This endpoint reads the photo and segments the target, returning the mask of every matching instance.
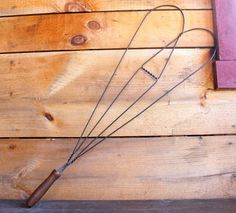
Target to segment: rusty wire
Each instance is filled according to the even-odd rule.
[[[162,5],[152,9],[147,12],[142,20],[130,40],[127,47],[122,55],[109,80],[105,88],[95,106],[75,146],[66,163],[62,167],[58,169],[58,172],[62,173],[66,168],[72,164],[78,159],[93,149],[98,145],[111,136],[119,130],[138,117],[158,102],[183,83],[205,67],[212,61],[213,61],[216,54],[216,40],[214,34],[210,30],[203,28],[193,28],[185,31],[185,17],[183,11],[179,7],[172,5]],[[88,127],[98,107],[103,99],[105,94],[111,83],[127,52],[130,48],[134,39],[143,25],[145,21],[151,12],[158,10],[163,8],[171,8],[179,11],[181,15],[182,19],[182,23],[181,30],[177,37],[171,41],[144,62],[132,75],[114,98],[111,103],[102,114],[98,121],[95,124],[85,137],[84,134]],[[162,77],[171,58],[181,37],[185,34],[189,33],[194,31],[204,31],[211,35],[214,41],[215,46],[209,59],[190,74],[179,82],[173,86],[162,95],[158,97],[156,97],[154,101],[130,119],[114,130],[106,136],[101,135],[107,130],[138,102],[155,86],[158,84],[158,80]],[[153,83],[132,103],[117,117],[104,129],[94,138],[86,145],[84,144],[97,126],[102,120],[125,89],[130,83],[139,71],[142,71],[149,75],[153,80]],[[155,76],[152,72],[145,68],[144,69],[144,65],[160,54],[164,50],[168,48],[172,50],[171,51],[159,75],[160,76]],[[99,139],[99,141],[95,140]]]

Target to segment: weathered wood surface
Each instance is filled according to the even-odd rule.
[[[54,186],[50,190],[44,199],[87,200],[123,200],[164,199],[200,199],[223,198],[231,198],[236,197],[236,154],[236,136],[210,136],[206,137],[184,137],[150,138],[122,138],[110,139],[88,154],[67,170]],[[0,159],[1,164],[0,177],[0,198],[17,199],[25,199],[32,191],[52,170],[62,165],[73,147],[77,139],[1,139],[0,148],[1,152]]]
[[[107,80],[123,51],[114,49],[126,48],[131,36],[145,13],[144,11],[108,12],[102,11],[135,10],[147,10],[158,4],[175,4],[186,10],[187,28],[204,27],[212,30],[212,14],[210,0],[190,1],[186,0],[122,1],[109,1],[105,0],[95,1],[49,1],[45,0],[23,1],[12,0],[2,2],[0,6],[0,16],[15,16],[0,18],[0,41],[0,53],[71,50],[66,52],[7,54],[1,54],[0,61],[1,84],[0,89],[0,137],[77,137],[79,134]],[[47,195],[46,199],[104,200],[167,199],[193,199],[236,198],[235,170],[236,166],[236,136],[211,136],[206,137],[122,138],[110,139],[66,171],[63,177]],[[235,134],[236,130],[236,91],[214,91],[211,64],[206,69],[194,76],[159,104],[117,134],[117,136],[193,135],[214,134]],[[75,143],[76,139],[20,139],[0,139],[0,199],[25,199],[32,191],[52,170],[62,165]],[[130,51],[126,60],[119,71],[119,79],[115,79],[102,107],[108,103],[130,74],[131,70],[141,64],[143,60],[154,53],[156,49],[144,50],[142,48],[156,48],[161,47],[174,38],[180,30],[181,20],[179,12],[167,11],[153,13],[131,47],[140,49]],[[202,33],[187,34],[181,41],[178,47],[208,47],[195,49],[178,49],[170,65],[169,71],[160,82],[159,89],[142,99],[135,112],[150,102],[152,96],[161,94],[172,85],[192,71],[209,56],[209,49],[212,45],[211,38]],[[132,85],[119,100],[119,104],[114,107],[114,111],[120,111],[126,106],[153,81],[143,73],[139,73]],[[160,72],[160,65],[166,60],[168,51],[164,52],[158,60],[147,67],[156,73]],[[28,16],[16,16],[25,14],[58,13],[67,13],[59,14]],[[79,12],[81,11],[100,11],[91,13],[70,14],[66,12]],[[221,210],[227,212],[224,208],[219,206],[214,205],[214,213]],[[103,128],[114,117],[110,116],[99,128]],[[191,207],[191,212],[200,210]],[[76,35],[81,35],[76,39],[71,39]],[[92,49],[112,49],[110,50],[90,50]],[[0,205],[7,212],[8,208]],[[206,204],[204,210],[209,210]],[[178,207],[172,209],[178,212]],[[76,42],[82,44],[74,46]],[[190,209],[184,205],[185,210]]]
[[[2,16],[28,14],[52,13],[73,12],[96,11],[105,11],[128,10],[143,10],[150,9],[159,5],[164,4],[173,4],[182,8],[183,9],[212,9],[210,0],[158,0],[147,1],[149,0],[112,0],[114,1],[106,0],[85,0],[53,0],[55,1],[47,0],[26,0],[22,1],[16,0],[8,0],[6,1],[2,1],[0,5],[0,16]]]
[[[119,213],[135,213],[139,212],[152,213],[161,213],[165,212],[172,213],[229,213],[235,213],[236,209],[236,199],[223,200],[225,199],[217,199],[213,200],[185,200],[173,201],[169,200],[151,201],[46,201],[42,202],[37,206],[31,209],[24,208],[24,201],[8,200],[1,200],[0,203],[1,213],[23,213],[27,212],[34,213],[61,213],[59,212],[68,213],[74,212],[93,213],[102,213],[106,212]]]
[[[1,101],[0,108],[0,136],[5,137],[78,137],[90,113],[104,88],[113,69],[116,65],[123,51],[119,50],[114,51],[89,51],[73,52],[2,55],[0,59],[1,84],[0,97]],[[212,65],[209,66],[197,74],[140,117],[115,134],[120,136],[155,135],[181,135],[222,134],[234,134],[236,130],[236,118],[235,114],[236,104],[236,91],[213,91]],[[144,97],[137,106],[133,108],[133,113],[137,112],[180,80],[195,69],[209,57],[209,49],[178,49],[174,54],[168,68],[156,87],[150,95]],[[112,99],[133,71],[147,58],[158,50],[133,50],[128,53],[127,58],[119,70],[102,104],[101,110],[110,103]],[[105,119],[98,130],[102,130],[111,120],[143,92],[153,80],[141,72],[133,82],[131,87],[127,89],[114,106],[113,114],[110,114],[109,119]],[[163,52],[153,65],[146,66],[155,73],[163,66],[163,62],[168,55],[169,50]],[[130,118],[132,114],[128,112],[124,118]],[[100,116],[102,111],[97,111]]]
[[[0,40],[5,41],[0,43],[0,52],[45,51],[59,50],[98,49],[126,48],[131,38],[146,12],[141,11],[139,12],[121,12],[99,13],[68,14],[18,17],[0,18]],[[162,47],[174,39],[181,32],[182,21],[180,13],[176,11],[154,11],[148,18],[132,44],[131,47],[135,48],[156,47]],[[212,29],[212,11],[191,11],[185,11],[186,17],[186,29],[197,27]],[[185,47],[201,47],[212,46],[212,38],[205,33],[200,31],[189,33],[183,36],[178,46]]]

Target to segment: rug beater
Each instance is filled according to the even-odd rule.
[[[77,160],[100,144],[119,130],[141,115],[150,108],[161,100],[195,74],[201,70],[214,60],[215,55],[217,50],[216,45],[216,40],[213,32],[207,29],[203,28],[194,28],[185,30],[185,16],[182,10],[178,7],[174,5],[161,5],[147,11],[129,42],[124,52],[121,57],[101,95],[94,108],[89,118],[86,123],[84,128],[73,150],[65,164],[57,170],[54,169],[48,177],[38,186],[27,200],[25,204],[29,207],[34,206],[44,195],[58,178],[63,174],[64,170],[73,164]],[[175,38],[150,57],[137,69],[135,71],[123,86],[115,97],[86,136],[84,136],[85,132],[89,125],[97,110],[118,70],[133,42],[133,41],[149,15],[154,11],[167,8],[170,8],[179,11],[182,18],[182,22],[181,31],[176,38]],[[152,103],[140,111],[135,115],[127,121],[111,132],[107,135],[103,137],[103,133],[106,131],[114,124],[127,112],[135,105],[151,90],[156,86],[164,73],[180,39],[183,35],[194,31],[204,31],[210,35],[213,38],[215,46],[214,47],[211,55],[208,60],[184,78],[174,85],[163,94],[155,98]],[[86,144],[87,140],[89,137],[111,108],[117,101],[120,96],[134,78],[139,72],[143,72],[148,75],[153,79],[153,83],[118,116],[109,124],[94,138]],[[165,63],[158,76],[155,75],[150,71],[144,67],[146,64],[159,55],[162,51],[167,49],[171,49],[170,53],[167,58]]]

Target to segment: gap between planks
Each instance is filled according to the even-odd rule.
[[[105,13],[120,12],[118,13],[127,12],[146,12],[150,11],[151,7],[150,9],[132,10],[118,10],[106,11],[102,11],[80,12],[67,12],[53,13],[48,13],[30,14],[26,14],[12,15],[0,16],[0,21],[1,19],[2,18],[11,18],[34,16],[38,16],[55,15],[61,15],[78,14],[86,14],[101,13]],[[180,9],[184,12],[185,11],[193,11],[191,12],[198,11],[213,11],[213,9]],[[171,11],[175,12],[179,10],[175,9],[155,9],[157,10],[153,10],[153,12],[164,11],[168,12]]]
[[[137,138],[166,138],[183,137],[206,137],[223,136],[236,136],[236,133],[230,133],[228,134],[203,134],[181,135],[143,135],[125,136],[111,136],[108,138],[112,139]],[[80,136],[76,137],[75,136],[73,137],[48,137],[44,136],[46,137],[0,137],[0,141],[2,139],[17,139],[21,140],[28,139],[46,139],[44,140],[59,139],[78,140]],[[94,137],[90,136],[87,138],[92,139],[96,137]],[[86,138],[84,136],[80,138],[82,139]],[[101,139],[103,137],[97,137]]]
[[[127,48],[105,48],[101,49],[83,49],[75,50],[71,49],[63,50],[65,49],[57,50],[49,50],[33,51],[29,51],[11,52],[0,52],[0,55],[6,55],[23,54],[27,54],[27,53],[31,54],[36,53],[34,54],[41,53],[56,53],[75,52],[92,51],[101,51],[112,50],[116,51],[123,50],[123,51]],[[174,48],[177,50],[178,49],[211,49],[214,47],[210,46],[201,47],[195,46],[189,47],[181,46],[183,47],[178,47]],[[163,47],[142,47],[138,48],[132,47],[128,49],[131,50],[151,50],[160,49]],[[167,47],[166,50],[170,50],[173,48]]]

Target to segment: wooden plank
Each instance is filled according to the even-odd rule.
[[[155,201],[46,201],[42,202],[37,206],[31,209],[26,209],[23,207],[24,201],[12,200],[1,200],[0,205],[1,211],[5,213],[23,213],[27,212],[34,213],[61,213],[59,212],[68,213],[74,212],[93,213],[103,213],[108,211],[114,213],[135,213],[139,212],[152,213],[160,213],[164,212],[179,213],[190,213],[188,212],[197,213],[234,213],[236,210],[236,199],[230,199],[226,200],[222,199],[216,199],[214,200],[183,200],[175,201],[171,200]]]
[[[11,54],[1,56],[0,61],[1,82],[0,97],[0,133],[1,137],[76,137],[80,135],[82,129],[106,84],[123,51],[108,51],[84,51],[78,52]],[[139,118],[117,133],[118,136],[152,135],[231,134],[235,134],[236,118],[235,114],[236,104],[236,91],[214,91],[212,72],[212,65],[208,67],[194,76]],[[177,49],[163,77],[150,95],[144,97],[133,111],[135,113],[160,95],[192,71],[209,57],[209,49]],[[110,103],[121,87],[134,70],[158,50],[132,50],[128,54],[126,59],[119,69],[116,77],[102,104],[102,109]],[[143,92],[153,81],[144,73],[140,72],[131,85],[123,94],[111,112],[109,119],[105,119],[98,130],[102,130],[111,120]],[[170,50],[165,50],[155,62],[153,67],[148,65],[155,74],[161,68]],[[128,118],[133,115],[130,111],[124,118]],[[139,124],[146,124],[146,128]],[[102,111],[97,111],[100,116]],[[93,135],[99,133],[94,131]]]
[[[143,10],[150,9],[159,5],[164,4],[173,4],[182,8],[183,9],[211,9],[211,0],[196,0],[192,1],[186,0],[154,0],[150,1],[144,0],[122,0],[124,1],[116,0],[111,1],[105,0],[91,0],[87,1],[81,0],[56,0],[52,1],[48,0],[26,0],[22,1],[16,0],[9,0],[7,1],[3,1],[0,6],[0,16],[13,15],[29,14],[52,13],[72,12],[91,11],[105,11],[128,10]]]
[[[44,51],[53,50],[68,50],[91,49],[95,49],[126,48],[129,41],[146,12],[112,12],[108,13],[93,13],[69,14],[33,16],[2,18],[0,20],[0,39],[5,41],[0,43],[0,52]],[[162,47],[175,38],[181,30],[181,17],[178,11],[158,11],[151,14],[145,25],[140,31],[132,46],[133,48],[148,47]],[[211,11],[186,11],[186,29],[197,27],[202,27],[212,29],[212,15]],[[205,33],[205,32],[190,32],[182,38],[178,46],[185,47],[204,47],[212,45],[212,38]]]
[[[110,139],[85,156],[77,163],[68,169],[47,194],[45,199],[64,200],[128,200],[173,199],[202,199],[225,198],[236,198],[236,157],[235,153],[236,149],[236,136],[211,136],[209,137],[193,137],[141,138],[122,138]],[[40,182],[50,173],[52,169],[57,168],[62,165],[75,144],[77,139],[0,139],[0,146],[1,153],[0,158],[1,165],[0,176],[0,199],[25,199]]]
[[[216,61],[216,69],[217,87],[219,89],[235,89],[236,87],[236,68],[235,70],[236,65],[236,61]]]

